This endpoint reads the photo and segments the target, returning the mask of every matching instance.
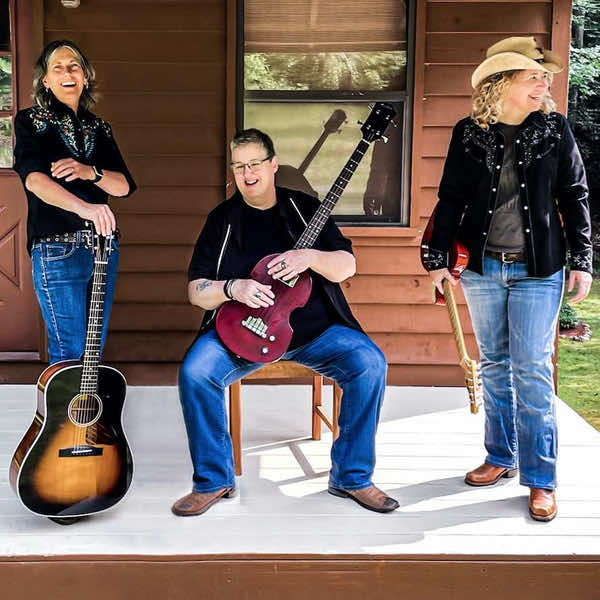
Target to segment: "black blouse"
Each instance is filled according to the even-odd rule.
[[[64,158],[72,158],[83,164],[95,166],[100,169],[118,172],[124,175],[129,185],[128,196],[136,190],[136,185],[121,155],[109,124],[85,109],[80,108],[77,114],[69,107],[53,97],[50,109],[38,106],[18,111],[14,121],[15,139],[15,169],[25,186],[26,177],[33,172],[41,172],[51,177],[51,163]],[[27,245],[29,252],[35,238],[43,235],[72,232],[85,228],[84,221],[78,215],[47,203],[25,188],[28,202]],[[108,194],[98,186],[90,181],[77,179],[70,182],[52,178],[60,185],[83,201],[94,204],[108,204]]]

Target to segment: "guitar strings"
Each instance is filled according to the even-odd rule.
[[[104,239],[104,244],[100,243],[99,235],[96,239],[97,244],[94,254],[95,270],[92,284],[91,303],[88,321],[88,334],[86,338],[86,344],[82,374],[82,379],[78,404],[75,408],[78,422],[90,422],[90,416],[95,416],[93,411],[99,411],[100,405],[96,406],[95,394],[98,381],[97,376],[97,368],[95,377],[92,373],[94,368],[98,366],[102,331],[101,323],[97,323],[102,316],[104,305],[104,300],[109,251],[111,247],[113,236],[109,235]],[[87,425],[78,427],[78,442],[75,448],[80,448],[87,445]]]

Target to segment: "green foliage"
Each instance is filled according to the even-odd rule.
[[[592,339],[588,342],[583,343],[561,338],[559,344],[558,373],[559,384],[558,393],[560,398],[596,428],[600,431],[600,389],[598,385],[600,358],[600,306],[600,279],[593,282],[591,294],[583,301],[576,306],[581,319],[590,325],[592,332]]]
[[[579,319],[577,314],[574,308],[568,302],[564,302],[560,308],[559,317],[559,324],[561,329],[571,329],[578,323]]]
[[[12,167],[13,162],[12,135],[11,118],[0,118],[0,168]]]
[[[0,77],[8,75],[10,76],[12,72],[12,65],[10,56],[0,56]]]
[[[600,0],[573,0],[573,17],[569,97],[569,119],[586,167],[590,195],[589,199],[592,214],[597,222],[600,212]],[[593,229],[594,237],[599,235],[595,224]]]
[[[0,56],[0,110],[9,110],[12,106],[12,65],[10,56]]]
[[[245,89],[250,90],[372,90],[403,89],[405,85],[405,76],[406,56],[404,52],[396,51],[372,52],[287,53],[246,53],[245,58]]]
[[[600,46],[596,46],[589,48],[571,48],[570,88],[577,90],[580,99],[589,98],[598,95],[598,78],[600,75]]]
[[[589,34],[593,37],[597,37],[600,33],[593,26],[595,22],[597,24],[600,19],[600,0],[574,0],[573,5],[573,17],[572,21],[574,27],[581,27],[589,30]]]

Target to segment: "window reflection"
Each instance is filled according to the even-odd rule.
[[[255,127],[265,131],[273,138],[280,164],[276,181],[279,186],[299,189],[323,199],[362,137],[358,120],[364,121],[370,112],[366,103],[294,103],[252,102],[245,105],[244,127]],[[346,188],[333,213],[337,216],[368,216],[375,220],[399,221],[400,215],[400,179],[398,175],[401,158],[402,140],[398,130],[390,132],[390,143],[377,142],[371,145]],[[401,104],[396,104],[397,114],[402,115]]]

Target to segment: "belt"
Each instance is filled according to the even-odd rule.
[[[501,252],[486,250],[485,254],[498,260],[504,263],[527,262],[527,256],[525,252]]]
[[[92,230],[79,230],[74,232],[50,234],[48,235],[38,237],[33,240],[33,244],[43,242],[81,243],[91,248],[92,242]],[[120,235],[118,227],[113,233],[114,238],[118,239]]]

